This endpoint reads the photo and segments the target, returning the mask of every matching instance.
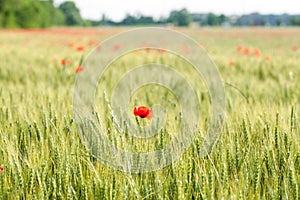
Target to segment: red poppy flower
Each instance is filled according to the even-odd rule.
[[[245,55],[249,55],[250,53],[250,49],[249,48],[245,48],[243,52]]]
[[[254,53],[256,57],[260,57],[261,55],[261,53],[259,49],[255,48],[254,51]]]
[[[84,50],[84,46],[79,46],[75,49],[78,51],[79,51],[79,52]]]
[[[265,58],[265,59],[267,62],[271,60],[272,59],[268,56],[266,57]]]
[[[82,66],[78,66],[77,68],[76,66],[75,72],[78,73],[82,72],[84,69]]]
[[[62,65],[71,64],[71,61],[70,60],[66,60],[64,57],[61,61],[61,63]]]
[[[66,60],[64,59],[62,59],[61,62],[62,65],[65,65],[66,64]]]
[[[0,172],[4,170],[4,168],[0,167]]]
[[[292,46],[292,50],[294,51],[298,51],[298,47],[296,46]]]
[[[134,110],[134,114],[135,116],[139,116],[140,118],[144,118],[151,119],[152,117],[152,110],[145,106],[138,106],[140,107],[135,107]]]
[[[240,52],[244,51],[243,50],[243,46],[239,45],[237,47],[237,51]]]
[[[228,65],[229,63],[229,66],[235,66],[235,63],[233,61],[229,61]]]

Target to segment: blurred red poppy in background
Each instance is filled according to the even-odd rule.
[[[249,55],[250,53],[250,48],[244,48],[243,52],[245,55]]]
[[[229,61],[228,65],[229,63],[229,66],[235,66],[235,63],[233,61]]]
[[[79,52],[84,50],[84,46],[78,46],[77,48],[77,52],[78,50]]]
[[[292,50],[294,51],[298,51],[298,47],[296,46],[292,46]]]
[[[240,52],[244,51],[243,50],[243,46],[239,45],[237,47],[237,51]]]
[[[61,60],[61,63],[62,65],[71,64],[71,61],[64,58]]]
[[[256,57],[260,57],[261,55],[261,53],[259,49],[257,48],[255,48],[254,51],[254,53]]]
[[[75,72],[78,73],[82,72],[84,69],[82,66],[78,66],[77,68],[76,66]]]

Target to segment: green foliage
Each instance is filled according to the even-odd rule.
[[[15,12],[16,22],[20,27],[33,28],[43,27],[47,27],[50,25],[50,21],[49,12],[48,14],[42,6],[41,6],[39,2],[35,1],[25,1],[20,9]]]
[[[217,16],[212,13],[209,13],[207,17],[207,24],[210,25],[219,25],[219,21],[217,17]]]
[[[203,25],[216,26],[218,26],[222,25],[224,22],[228,21],[228,18],[223,14],[219,15],[219,16],[212,13],[208,13],[208,14],[204,20],[199,22],[201,23],[199,24]]]
[[[188,9],[182,9],[178,11],[171,11],[168,21],[173,23],[176,26],[189,26],[189,24],[190,24],[192,20],[190,15],[188,11],[186,10]]]
[[[300,18],[297,18],[296,16],[292,16],[294,17],[291,17],[290,22],[291,20],[291,25],[294,26],[300,26]]]
[[[78,25],[79,26],[84,24],[84,22],[82,18],[81,17],[79,9],[76,6],[74,2],[70,1],[65,1],[67,2],[63,2],[59,7],[59,9],[63,12],[65,17],[65,21],[66,25],[74,26]]]
[[[63,12],[59,9],[53,6],[53,3],[49,2],[43,2],[44,8],[49,12],[47,12],[49,16],[51,26],[60,26],[65,25],[65,16]]]
[[[3,27],[14,28],[19,26],[16,24],[16,20],[15,13],[17,10],[21,8],[22,4],[23,3],[19,1],[21,0],[14,0],[10,1],[6,0],[0,0],[0,6],[1,22],[0,27]]]
[[[64,21],[64,16],[61,11],[54,7],[53,1],[48,1],[26,0],[0,0],[0,27],[9,28],[43,28],[55,25],[63,25],[65,20]]]
[[[127,14],[125,18],[119,23],[117,24],[120,25],[144,25],[155,24],[155,22],[152,17],[148,16],[144,16],[142,15],[138,17],[137,17]],[[103,22],[105,22],[104,20]]]
[[[137,18],[133,16],[129,15],[125,15],[127,16],[122,20],[121,25],[132,25],[136,24],[137,20]]]

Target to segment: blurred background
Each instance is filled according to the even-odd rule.
[[[276,0],[272,1],[264,0],[243,1],[239,0],[233,0],[219,1],[215,0],[209,1],[185,1],[181,0],[177,1],[168,0],[160,1],[159,0],[147,1],[130,0],[126,1],[91,0],[87,1],[79,0],[70,1],[56,0],[0,0],[0,28],[41,28],[63,26],[163,26],[189,26],[193,27],[210,26],[221,26],[225,27],[238,26],[300,26],[300,11],[298,10],[297,2],[292,0]]]

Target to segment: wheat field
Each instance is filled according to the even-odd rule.
[[[96,159],[80,140],[73,113],[73,93],[76,76],[83,71],[79,67],[92,49],[97,50],[97,44],[115,34],[127,30],[127,28],[83,29],[77,28],[54,28],[48,29],[0,30],[0,160],[0,199],[224,199],[300,199],[300,130],[299,125],[300,79],[300,29],[296,28],[190,28],[176,29],[192,38],[202,46],[215,63],[223,80],[226,94],[226,118],[219,138],[209,155],[202,158],[197,155],[202,141],[200,134],[179,160],[164,168],[153,172],[143,173],[126,173],[117,170]],[[131,106],[142,103],[151,105],[169,98],[169,104],[176,104],[176,99],[166,91],[154,87],[145,90],[135,96],[136,101]],[[200,107],[203,117],[198,132],[205,132],[209,124],[209,95],[204,86],[191,76],[191,83],[200,90],[198,96],[203,102]],[[155,59],[151,53],[144,52],[113,63],[116,66],[125,65],[120,71],[130,65],[135,65],[138,59]],[[153,139],[151,148],[162,148],[170,140],[173,125],[166,128],[161,137]],[[99,114],[113,131],[109,136],[112,141],[116,137],[109,116],[109,110],[102,110],[99,105]],[[183,65],[180,61],[176,62],[169,57],[158,59],[171,65]],[[108,72],[105,83],[109,83],[121,71]],[[126,137],[128,144],[135,143]],[[105,104],[105,100],[101,99],[101,103]],[[139,123],[147,123],[140,119]]]

